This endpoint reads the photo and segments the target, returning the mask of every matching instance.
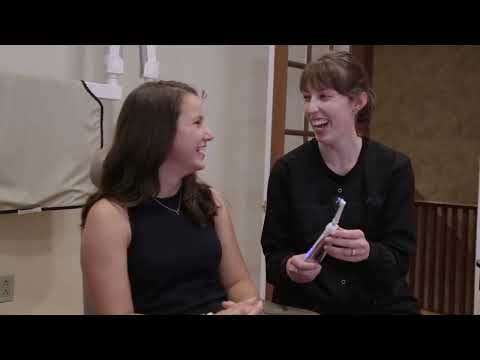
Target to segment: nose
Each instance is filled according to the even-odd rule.
[[[210,141],[214,139],[214,136],[212,131],[207,127],[206,126],[205,131],[204,137],[205,141]]]
[[[315,101],[311,99],[310,101],[305,101],[304,106],[304,111],[306,114],[310,114],[315,112],[318,111],[318,107]]]

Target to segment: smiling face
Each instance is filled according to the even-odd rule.
[[[347,52],[331,52],[324,55],[317,60],[307,64],[300,78],[299,88],[305,100],[304,111],[312,126],[317,140],[326,143],[331,143],[344,136],[355,137],[357,133],[357,125],[369,122],[374,106],[374,94],[369,84],[369,79],[362,65],[354,60],[351,54]]]
[[[202,170],[205,166],[206,148],[209,141],[213,140],[214,136],[205,123],[203,112],[203,103],[201,97],[191,94],[186,94],[183,99],[180,115],[177,120],[177,128],[173,144],[166,161],[174,163],[177,168],[180,168],[184,175],[188,175],[196,171]]]
[[[350,137],[356,134],[355,123],[355,115],[359,106],[357,101],[339,93],[333,89],[327,89],[317,90],[310,88],[302,92],[304,99],[304,108],[305,114],[311,125],[317,141],[328,144],[330,144],[342,137]]]

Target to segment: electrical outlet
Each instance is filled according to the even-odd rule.
[[[4,275],[0,276],[0,303],[5,302],[13,301],[14,289],[14,275],[12,274],[7,274],[9,275]]]

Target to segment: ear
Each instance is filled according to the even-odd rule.
[[[367,105],[368,101],[368,96],[366,92],[365,91],[361,91],[361,92],[353,96],[352,100],[352,104],[354,112],[357,113],[361,110]]]

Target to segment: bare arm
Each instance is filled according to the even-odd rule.
[[[259,294],[248,272],[247,268],[240,251],[234,231],[233,224],[228,210],[223,200],[216,191],[212,191],[213,197],[218,207],[217,214],[214,220],[216,231],[221,243],[222,249],[222,259],[220,265],[220,269],[221,281],[227,292],[229,300],[237,302],[243,301],[253,297],[259,299]]]
[[[89,211],[82,236],[81,249],[81,264],[85,290],[94,314],[132,314],[134,310],[127,268],[127,251],[131,236],[130,226],[127,213],[125,209],[103,198],[95,204]]]

